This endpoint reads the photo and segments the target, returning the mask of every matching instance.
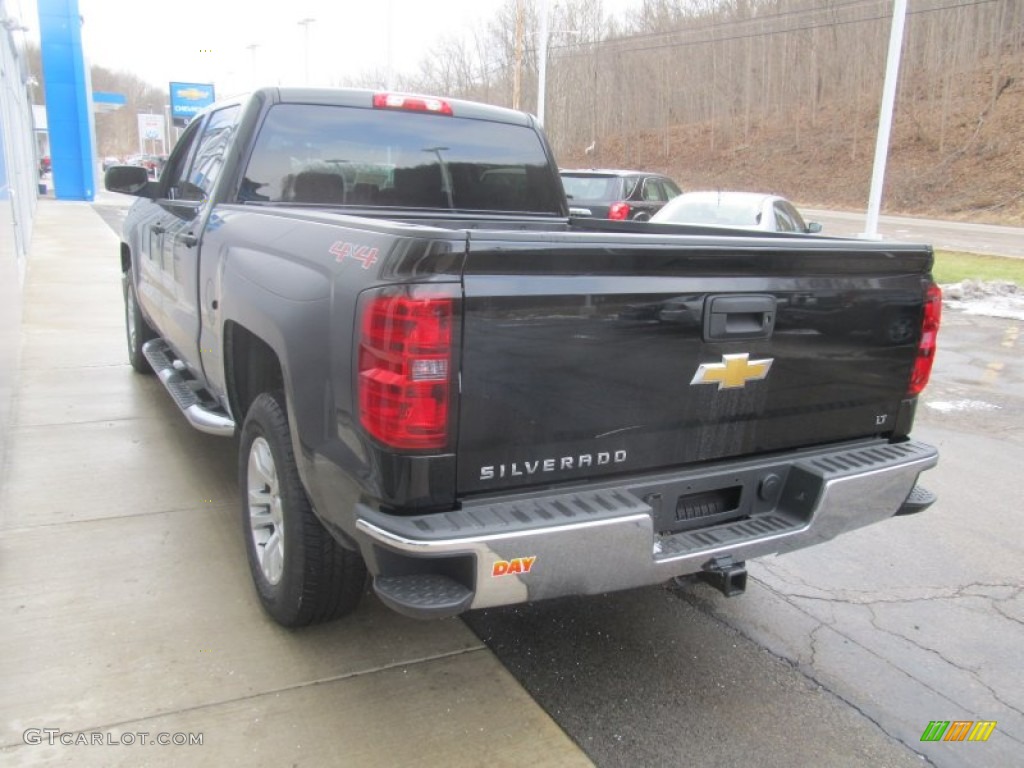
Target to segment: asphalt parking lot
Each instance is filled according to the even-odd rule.
[[[1020,572],[1024,543],[1011,485],[1024,451],[1019,322],[946,312],[934,380],[919,409],[916,436],[941,447],[941,464],[922,479],[941,500],[924,514],[866,528],[818,548],[750,564],[748,593],[730,600],[697,583],[472,613],[463,621],[415,622],[395,616],[371,598],[346,622],[299,632],[283,631],[263,616],[251,590],[239,529],[231,443],[191,431],[154,379],[132,375],[124,359],[116,240],[88,206],[51,203],[42,212],[55,232],[78,227],[75,237],[37,236],[26,294],[21,367],[0,493],[0,607],[7,630],[0,635],[0,754],[5,764],[384,765],[737,765],[1012,765],[1024,744],[1024,600]],[[26,729],[92,734],[204,734],[203,745],[55,745],[26,743]],[[996,729],[985,743],[920,742],[932,720],[996,721]]]

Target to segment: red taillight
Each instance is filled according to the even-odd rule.
[[[454,314],[454,300],[451,295],[432,292],[430,294],[372,295],[363,302],[358,358],[360,420],[367,432],[382,443],[397,449],[441,449],[447,445],[452,357],[452,333]]]
[[[630,211],[630,207],[628,203],[624,202],[616,202],[610,206],[608,214],[608,219],[615,220],[625,220],[628,218]]]
[[[389,93],[376,93],[373,97],[373,107],[381,109],[392,109],[425,112],[452,116],[453,112],[449,103],[443,100],[428,97]]]
[[[907,396],[915,396],[921,393],[929,381],[936,350],[936,340],[941,320],[942,298],[941,290],[938,285],[931,283],[926,291],[922,320],[921,335],[917,353],[908,388]]]

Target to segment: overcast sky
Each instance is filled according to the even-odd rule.
[[[504,0],[362,0],[353,3],[336,0],[295,0],[274,4],[248,0],[79,0],[86,56],[91,63],[112,69],[129,71],[158,87],[171,81],[214,82],[221,97],[260,85],[305,84],[307,57],[305,41],[308,29],[308,61],[310,85],[346,85],[346,79],[375,69],[385,73],[390,62],[395,72],[413,72],[434,43],[446,35],[465,34],[492,18]],[[38,42],[37,0],[8,0],[6,8],[29,28],[28,38]],[[605,0],[606,12],[637,6],[638,0]],[[305,27],[299,23],[302,19],[315,19]]]

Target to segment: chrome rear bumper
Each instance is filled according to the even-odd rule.
[[[919,473],[935,466],[939,455],[933,447],[913,441],[891,445],[879,440],[826,451],[810,451],[783,459],[728,462],[698,473],[663,474],[617,484],[588,485],[575,491],[514,496],[464,505],[461,510],[409,518],[381,514],[361,505],[356,527],[366,538],[362,547],[372,570],[382,585],[402,583],[416,593],[414,581],[421,574],[435,581],[419,603],[396,596],[380,585],[377,592],[393,607],[409,615],[432,616],[574,594],[593,594],[664,582],[672,577],[701,571],[712,559],[727,556],[736,561],[804,548],[895,515],[915,487]],[[676,509],[675,492],[680,487],[712,486],[718,477],[722,483],[742,482],[742,493],[765,496],[761,489],[767,476],[775,475],[777,488],[769,501],[739,519],[673,533],[658,532],[658,521],[665,520],[660,504]],[[447,603],[430,601],[441,572],[448,581]],[[456,561],[466,564],[461,579],[440,565]],[[462,597],[457,599],[454,581],[461,581]],[[397,576],[388,564],[403,562]]]

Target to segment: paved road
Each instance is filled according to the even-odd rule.
[[[879,233],[886,239],[908,242],[925,242],[941,249],[1024,258],[1024,228],[890,216],[881,216],[879,226]],[[865,214],[809,209],[802,209],[806,219],[822,222],[824,229],[823,234],[847,237],[855,237],[865,230]]]

